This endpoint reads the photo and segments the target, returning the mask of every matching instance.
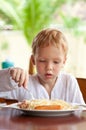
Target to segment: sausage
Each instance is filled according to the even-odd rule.
[[[61,110],[62,108],[62,106],[60,105],[44,105],[40,106],[37,106],[33,109],[36,110]]]

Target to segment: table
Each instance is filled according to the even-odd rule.
[[[0,111],[0,130],[86,130],[86,111],[84,111],[78,115],[79,116],[73,114],[63,117],[42,117],[26,116],[22,111],[11,108],[1,108]]]

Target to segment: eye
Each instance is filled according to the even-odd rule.
[[[39,62],[46,62],[46,60],[42,59],[40,59]]]
[[[54,64],[59,64],[61,62],[59,61],[54,61]]]

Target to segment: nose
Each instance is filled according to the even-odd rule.
[[[52,62],[47,62],[46,67],[47,70],[52,70],[53,69],[53,65]]]

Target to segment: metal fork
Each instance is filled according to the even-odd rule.
[[[31,91],[27,88],[26,89],[29,93],[30,94],[32,99],[34,100],[35,99]]]

